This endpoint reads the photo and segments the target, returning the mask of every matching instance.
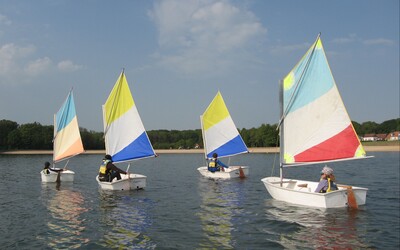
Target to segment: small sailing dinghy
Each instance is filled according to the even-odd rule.
[[[281,83],[280,103],[281,107],[281,118],[278,126],[280,130],[280,177],[266,177],[261,180],[270,194],[274,199],[300,205],[324,208],[357,207],[366,203],[367,188],[344,185],[338,185],[340,190],[324,193],[318,193],[314,192],[318,186],[318,182],[307,181],[283,178],[283,168],[287,167],[368,158],[360,142],[343,103],[332,74],[325,53],[319,34],[317,39],[300,61]]]
[[[127,80],[123,71],[122,71],[103,107],[103,118],[105,141],[106,153],[112,157],[113,163],[129,162],[135,160],[156,156],[140,117],[129,88]],[[142,189],[146,187],[146,176],[139,174],[127,173],[129,174],[121,174],[121,180],[115,179],[111,182],[100,181],[98,174],[96,178],[99,185],[102,190],[121,190]],[[126,172],[128,172],[130,164],[129,164]]]
[[[62,170],[55,167],[56,163],[60,162],[75,156],[84,152],[83,146],[79,130],[78,120],[77,119],[72,88],[65,101],[60,109],[54,116],[54,127],[53,150],[53,163],[54,165],[52,169],[58,170],[59,172],[44,169],[40,172],[42,182],[55,182],[58,180],[62,182],[73,182],[75,173],[73,171],[66,169],[68,161]]]
[[[231,117],[220,92],[219,91],[204,113],[200,116],[202,133],[206,159],[210,159],[214,153],[218,153],[218,158],[228,157],[249,152],[234,123]],[[224,170],[214,172],[208,171],[208,166],[202,166],[197,169],[203,176],[215,179],[228,179],[232,178],[245,177],[249,175],[249,166],[229,166],[229,168],[224,168]]]

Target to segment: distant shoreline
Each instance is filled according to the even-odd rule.
[[[205,150],[201,149],[155,149],[156,154],[191,154],[198,153],[203,154]],[[42,154],[46,155],[47,154],[51,155],[53,152],[50,150],[19,150],[15,151],[0,151],[0,155],[38,155]],[[393,145],[389,146],[364,146],[364,149],[368,152],[400,152],[400,145]],[[260,148],[249,148],[250,153],[279,153],[279,148],[275,147],[264,147]],[[87,150],[82,154],[95,154],[104,155],[106,150]]]

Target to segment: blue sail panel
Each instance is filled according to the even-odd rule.
[[[154,156],[154,152],[146,133],[147,132],[143,132],[139,137],[130,144],[120,151],[113,155],[112,156],[113,161],[115,162],[119,162],[137,159],[149,157]]]
[[[75,106],[73,98],[73,94],[74,93],[70,92],[67,98],[63,104],[63,105],[56,114],[56,120],[57,132],[61,131],[63,129],[69,124],[70,124],[76,115]]]
[[[248,150],[242,139],[240,135],[239,135],[234,138],[218,148],[207,154],[207,157],[210,158],[212,157],[213,153],[217,153],[219,157],[223,157],[230,156],[242,153],[244,153],[248,152]]]

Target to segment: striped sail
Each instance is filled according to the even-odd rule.
[[[84,152],[84,150],[79,130],[79,127],[75,109],[73,94],[72,89],[62,106],[59,110],[55,115],[54,122],[54,135],[53,146],[54,150],[53,157],[53,161],[57,162]]]
[[[200,116],[206,157],[211,158],[213,153],[217,153],[219,158],[249,152],[237,129],[231,117],[220,92],[219,91],[215,97],[201,117]]]
[[[353,127],[336,85],[327,60],[320,37],[316,41],[290,73],[283,79],[283,121],[281,125],[281,152],[283,155],[283,164],[309,163],[357,158],[361,158],[366,156],[365,152]]]
[[[106,153],[112,156],[113,162],[121,162],[155,156],[155,153],[145,130],[131,94],[124,72],[122,72],[114,86],[107,100],[103,106],[103,118],[105,134]]]

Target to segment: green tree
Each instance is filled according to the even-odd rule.
[[[86,150],[90,149],[91,150],[101,150],[105,148],[104,139],[103,137],[104,133],[102,132],[88,131],[88,130],[84,128],[80,128],[80,132],[82,140],[83,145]]]
[[[378,124],[375,122],[368,121],[361,124],[361,128],[360,131],[361,135],[368,134],[373,134],[378,133]]]
[[[15,122],[8,120],[3,120],[0,120],[0,149],[5,150],[9,149],[8,139],[8,135],[13,131],[17,130],[18,126],[19,125]]]
[[[400,131],[400,118],[396,119],[395,119],[384,121],[383,123],[379,124],[377,129],[378,133],[388,133],[396,131]]]
[[[35,122],[21,125],[18,129],[20,133],[21,139],[20,149],[38,149],[47,150],[52,149],[52,140],[53,140],[52,136],[53,126],[43,126],[39,123]]]

